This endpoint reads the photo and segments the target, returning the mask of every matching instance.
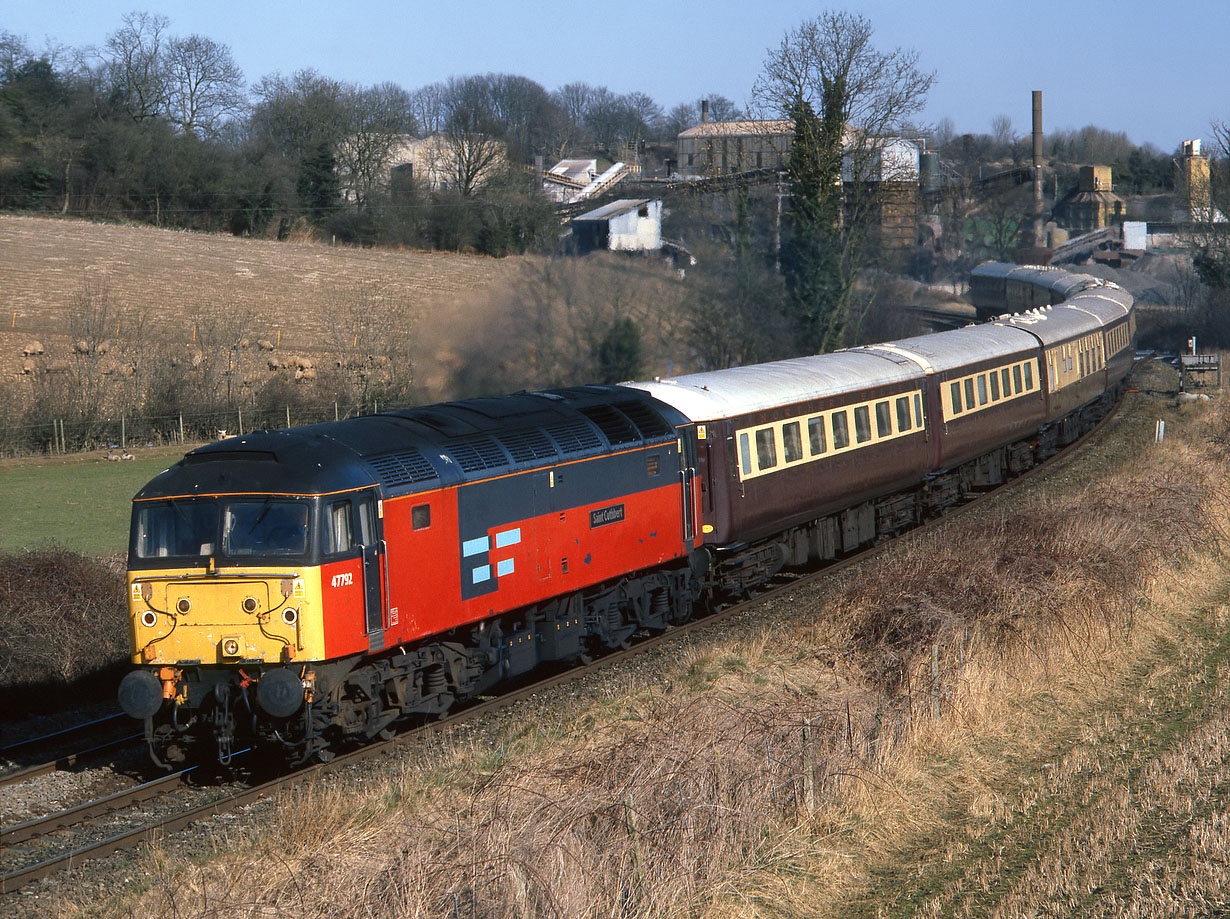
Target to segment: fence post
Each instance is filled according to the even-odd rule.
[[[238,427],[237,434],[242,436],[243,432],[242,409],[241,407],[237,409],[238,417]]]
[[[184,443],[184,430],[183,417],[181,412],[179,415],[179,440],[181,447]]]
[[[121,416],[121,430],[120,445],[121,451],[126,450],[126,418],[123,413]]]
[[[287,428],[291,428],[291,424],[289,408],[287,404],[286,409],[286,424]]]

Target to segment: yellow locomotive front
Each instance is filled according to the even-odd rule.
[[[293,762],[303,760],[324,746],[311,709],[316,683],[328,654],[321,597],[320,494],[337,493],[348,464],[328,475],[319,463],[304,463],[302,451],[260,449],[256,446],[290,447],[294,438],[260,434],[229,445],[217,444],[198,449],[151,481],[134,499],[129,550],[128,596],[133,670],[120,682],[119,701],[126,713],[144,721],[151,754],[163,766],[217,758],[226,763],[235,750],[252,743],[279,746]]]

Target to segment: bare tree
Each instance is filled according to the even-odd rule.
[[[176,38],[167,43],[165,54],[165,103],[168,120],[185,132],[204,137],[216,136],[225,120],[239,113],[245,104],[243,75],[235,63],[228,47],[203,36],[193,35],[183,38]]]
[[[104,63],[114,88],[125,109],[134,120],[141,121],[163,114],[167,100],[167,77],[163,55],[163,34],[170,22],[166,17],[144,12],[132,12],[123,17],[123,26],[107,38]]]
[[[324,145],[331,149],[346,134],[345,115],[346,86],[311,69],[299,70],[289,78],[276,74],[265,76],[252,88],[256,101],[250,116],[253,135],[285,157],[300,163]]]
[[[414,379],[412,351],[415,340],[413,333],[417,315],[412,305],[378,283],[364,281],[334,298],[329,311],[330,330],[341,376],[357,403],[364,404],[373,398],[396,401],[409,396]]]
[[[436,134],[443,130],[447,112],[447,84],[440,82],[434,82],[418,89],[410,94],[410,110],[418,128],[424,135]]]
[[[753,94],[760,108],[790,118],[795,124],[790,163],[791,204],[789,245],[783,247],[783,271],[801,344],[810,352],[840,346],[853,304],[856,275],[869,264],[868,231],[879,204],[893,158],[885,156],[887,144],[906,119],[921,110],[935,75],[918,70],[916,52],[903,49],[881,52],[872,45],[873,26],[863,16],[829,10],[788,33],[778,48],[770,52]]]
[[[366,207],[374,195],[385,187],[389,178],[392,155],[415,130],[409,93],[392,83],[384,83],[367,89],[350,88],[345,93],[343,103],[347,116],[345,134],[337,145],[336,156],[339,175],[345,189],[360,208]]]
[[[997,148],[1006,149],[1011,147],[1015,138],[1012,119],[1009,115],[1000,113],[992,118],[991,124],[993,140]]]
[[[69,308],[68,327],[72,350],[72,362],[77,404],[82,420],[89,425],[101,419],[105,395],[103,361],[108,350],[107,339],[115,320],[110,294],[105,283],[93,284],[87,280],[73,295]]]

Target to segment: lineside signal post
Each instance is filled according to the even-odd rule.
[[[1221,388],[1222,382],[1220,354],[1198,354],[1196,348],[1196,340],[1194,336],[1188,342],[1191,353],[1180,355],[1180,392],[1187,392],[1194,388],[1213,386]]]

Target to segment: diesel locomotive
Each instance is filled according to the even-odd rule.
[[[436,715],[546,661],[573,661],[626,644],[635,633],[683,622],[707,602],[741,596],[783,568],[830,559],[901,531],[1041,461],[1088,430],[1114,404],[1131,366],[1135,331],[1132,299],[1124,290],[1089,276],[1046,270],[1047,294],[1062,285],[1066,299],[965,328],[829,354],[651,381],[480,398],[232,438],[198,448],[148,483],[134,498],[127,578],[134,666],[118,688],[122,708],[144,722],[152,758],[163,766],[230,756],[242,745],[277,751],[291,763],[330,758],[339,746],[385,735],[402,719]],[[990,262],[973,273],[992,287],[1013,267]]]

